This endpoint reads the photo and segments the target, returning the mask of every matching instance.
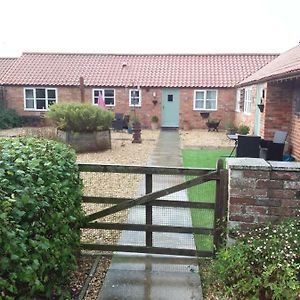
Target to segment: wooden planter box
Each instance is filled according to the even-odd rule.
[[[89,152],[103,150],[111,149],[111,137],[110,130],[91,132],[76,132],[57,130],[57,137],[64,142],[74,148],[76,152]]]

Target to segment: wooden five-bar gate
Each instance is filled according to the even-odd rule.
[[[208,257],[213,256],[215,252],[219,247],[222,241],[223,226],[220,225],[226,214],[227,206],[227,170],[223,168],[223,161],[219,159],[216,169],[209,169],[166,167],[96,164],[80,163],[79,168],[80,172],[130,173],[145,175],[145,195],[134,199],[113,197],[96,197],[84,196],[83,201],[87,203],[110,204],[114,205],[86,216],[82,228],[90,229],[109,230],[145,231],[145,241],[144,246],[138,246],[132,245],[81,243],[81,248],[85,250],[94,250],[106,252],[116,251],[121,252],[129,252],[159,254]],[[214,210],[214,228],[195,227],[171,226],[153,224],[153,208],[154,206],[165,207],[197,209],[210,209]],[[180,233],[208,235],[213,235],[214,250],[210,251],[161,247],[157,247],[153,246],[153,232],[170,233]],[[216,181],[215,203],[168,200],[157,199],[169,195],[209,181]],[[99,219],[117,212],[131,208],[138,205],[145,206],[146,214],[146,220],[145,224],[114,223],[112,222],[100,222]],[[152,191],[153,179],[153,175],[181,175],[186,177],[186,181],[158,191]]]

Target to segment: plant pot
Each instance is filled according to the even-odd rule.
[[[134,124],[133,127],[133,138],[132,143],[142,143],[141,136],[141,125],[139,124]]]
[[[158,123],[156,122],[151,122],[151,129],[153,130],[157,130],[158,128]]]
[[[207,119],[209,116],[209,112],[200,112],[200,116],[204,119]]]
[[[99,131],[91,132],[77,132],[57,130],[57,137],[64,142],[74,148],[76,152],[89,152],[103,150],[111,149],[111,137],[110,130]]]

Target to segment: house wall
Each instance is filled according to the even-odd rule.
[[[277,82],[271,83],[270,81],[267,85],[266,94],[265,109],[263,114],[264,118],[261,131],[263,139],[273,139],[275,130],[278,130],[290,132],[292,111],[293,95],[293,82]]]
[[[183,128],[186,121],[191,129],[196,128],[206,128],[207,119],[203,119],[200,115],[200,111],[193,110],[194,93],[195,89],[191,88],[184,88],[180,90],[180,128]],[[217,111],[213,111],[209,113],[209,118],[221,120],[220,126],[219,128],[223,129],[227,120],[232,120],[234,117],[235,95],[236,91],[234,88],[224,88],[222,89],[218,89],[217,106]]]
[[[269,222],[273,222],[286,217],[300,217],[300,163],[296,162],[266,162],[262,159],[246,158],[236,158],[234,159],[227,159],[229,182],[228,215],[229,228],[238,228],[242,230],[247,230],[260,224]]]
[[[162,88],[142,88],[141,107],[135,107],[135,112],[140,119],[144,127],[149,128],[150,126],[151,117],[156,114],[161,121]],[[199,111],[193,111],[194,92],[195,88],[181,88],[180,91],[180,128],[183,128],[184,121],[188,122],[190,128],[201,128],[206,129],[206,124],[207,119],[202,118]],[[209,119],[221,119],[220,128],[223,128],[226,121],[234,118],[235,95],[235,88],[223,88],[218,90],[217,111],[210,112]],[[22,86],[6,86],[6,99],[9,108],[15,109],[20,116],[29,116],[40,115],[42,112],[30,111],[24,111],[24,90]],[[107,108],[112,111],[131,115],[133,112],[133,108],[129,106],[129,88],[118,87],[120,88],[115,88],[115,106]],[[58,102],[80,102],[81,98],[80,87],[57,87]],[[84,103],[92,103],[93,91],[93,87],[86,87],[84,91]]]

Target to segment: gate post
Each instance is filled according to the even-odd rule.
[[[226,235],[225,236],[226,228],[226,220],[225,220],[227,209],[228,187],[228,173],[226,169],[224,169],[223,160],[219,159],[217,163],[218,178],[216,181],[216,197],[215,202],[214,225],[214,250],[215,252],[219,250],[225,239]]]
[[[145,192],[147,194],[152,193],[153,183],[153,181],[152,174],[146,174],[145,177],[146,181]],[[148,225],[152,225],[152,208],[151,204],[146,204],[146,224]],[[148,247],[152,247],[153,241],[153,233],[149,231],[146,231],[146,246]]]

